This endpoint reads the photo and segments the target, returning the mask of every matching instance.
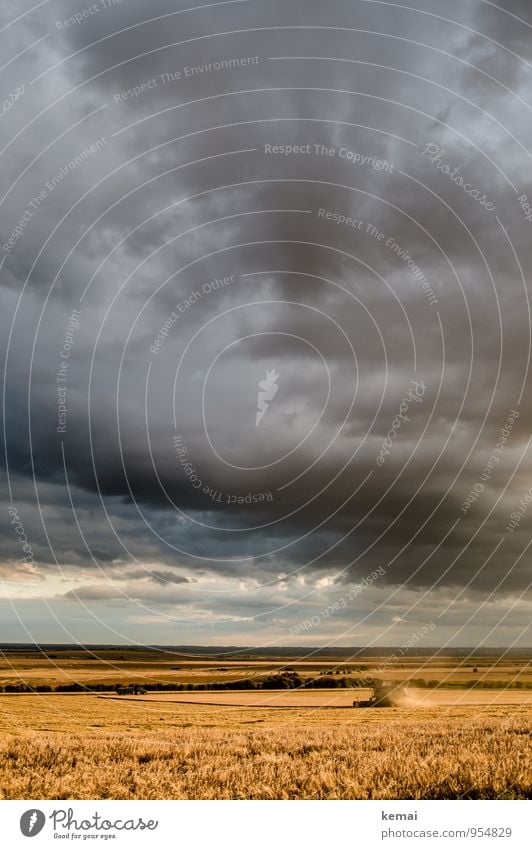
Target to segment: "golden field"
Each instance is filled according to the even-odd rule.
[[[372,690],[362,688],[350,689],[321,689],[310,690],[303,689],[272,691],[247,691],[175,693],[150,693],[139,696],[111,696],[107,697],[127,701],[159,703],[176,703],[196,705],[241,706],[272,708],[351,708],[354,699],[369,699]],[[508,689],[467,690],[457,689],[417,690],[409,688],[401,699],[396,699],[396,708],[428,708],[458,706],[493,706],[506,705],[527,706],[532,711],[532,691],[519,691]]]
[[[0,653],[0,687],[22,681],[32,685],[58,685],[78,682],[86,686],[108,683],[112,686],[133,682],[149,684],[155,681],[165,683],[210,683],[271,674],[288,665],[302,675],[317,675],[329,670],[340,670],[345,674],[364,677],[373,675],[407,681],[421,679],[451,684],[464,684],[471,680],[519,682],[532,687],[532,663],[529,656],[485,657],[467,657],[460,659],[451,656],[425,657],[355,657],[344,659],[333,656],[329,659],[292,657],[264,658],[245,655],[233,657],[191,657],[169,652],[138,649],[109,649],[93,652],[87,649],[70,648],[65,650]]]
[[[0,792],[3,799],[81,799],[85,798],[160,799],[301,799],[531,798],[532,794],[532,744],[529,706],[473,706],[403,709],[276,709],[107,699],[88,695],[0,696]]]
[[[69,648],[51,651],[4,652],[0,659],[0,687],[18,684],[58,686],[74,682],[90,688],[94,683],[107,693],[0,693],[0,799],[379,799],[532,798],[532,708],[531,669],[529,657],[449,657],[381,658],[187,657],[172,653],[125,649],[92,651]],[[395,708],[352,709],[352,700],[370,695],[362,687],[325,689],[169,691],[120,696],[113,690],[117,684],[201,685],[268,676],[288,668],[321,681],[320,674],[366,678],[382,676],[409,683],[407,697]],[[465,686],[471,681],[491,683],[490,690]],[[420,690],[411,685],[417,678],[431,683]]]

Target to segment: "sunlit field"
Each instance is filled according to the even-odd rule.
[[[341,657],[252,657],[240,653],[226,658],[181,656],[175,653],[137,649],[110,649],[95,651],[73,648],[28,652],[3,651],[0,655],[0,687],[24,683],[34,686],[58,686],[76,682],[87,686],[107,684],[113,686],[134,682],[144,685],[155,683],[194,684],[221,683],[241,678],[257,678],[289,668],[303,675],[317,676],[321,674],[348,675],[358,678],[373,676],[389,677],[405,682],[459,686],[468,686],[474,681],[485,685],[491,683],[532,688],[532,659],[529,655],[464,657],[442,656],[367,657],[363,655],[346,659]]]
[[[191,658],[155,652],[109,650],[98,653],[68,649],[51,652],[4,653],[0,665],[0,798],[4,799],[76,799],[89,798],[160,799],[303,799],[530,798],[532,794],[532,691],[528,658],[387,658],[328,659],[272,658]],[[368,699],[372,691],[363,684],[379,675],[407,685],[392,708],[353,708],[353,700]],[[288,689],[260,689],[270,681],[282,680]],[[52,692],[15,692],[27,688],[48,687]],[[81,688],[75,693],[56,692],[64,686]],[[223,689],[250,683],[255,689]],[[293,686],[300,679],[312,687]]]
[[[530,708],[491,706],[400,709],[286,709],[231,707],[108,699],[95,696],[1,696],[0,785],[3,799],[161,798],[166,799],[250,799],[529,798],[532,794]]]
[[[245,691],[197,693],[150,694],[108,697],[123,700],[141,702],[172,703],[210,705],[292,708],[290,707],[323,708],[330,707],[351,708],[354,700],[369,698],[371,690],[357,688],[346,690],[304,690],[262,691],[258,693]],[[474,690],[440,689],[434,691],[407,689],[403,698],[399,699],[396,706],[398,709],[409,708],[428,708],[432,707],[504,705],[527,706],[532,710],[532,692],[500,689]]]

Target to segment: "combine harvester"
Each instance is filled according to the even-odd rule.
[[[376,707],[394,707],[399,705],[407,696],[406,688],[402,685],[380,681],[373,681],[372,694],[368,700],[357,700],[353,701],[353,707],[357,708]]]

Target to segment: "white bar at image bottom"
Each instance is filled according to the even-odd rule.
[[[195,849],[281,849],[294,846],[317,849],[332,845],[347,849],[382,847],[412,847],[416,849],[454,847],[488,847],[492,849],[532,849],[532,803],[528,801],[495,800],[343,801],[203,801],[66,801],[0,801],[3,846],[41,848],[71,844],[123,847],[189,847]]]

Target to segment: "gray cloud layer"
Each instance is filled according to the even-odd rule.
[[[101,1],[90,7],[46,3],[27,15],[20,4],[8,3],[2,14],[6,47],[0,125],[4,169],[0,178],[1,322],[5,337],[6,507],[15,503],[33,554],[28,558],[8,513],[0,566],[7,597],[31,606],[20,616],[37,639],[58,633],[34,604],[58,605],[58,621],[70,621],[72,605],[83,604],[91,611],[78,639],[112,628],[122,639],[293,641],[294,625],[382,565],[385,571],[374,588],[353,598],[347,612],[308,639],[393,641],[411,633],[414,621],[439,621],[434,642],[526,642],[527,571],[530,410],[530,321],[528,288],[532,192],[530,164],[530,11],[525,3],[425,3],[419,11],[381,2],[249,2],[189,5]],[[268,372],[275,372],[278,389],[256,427],[257,395]]]

